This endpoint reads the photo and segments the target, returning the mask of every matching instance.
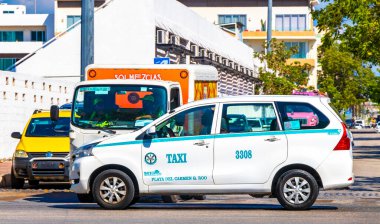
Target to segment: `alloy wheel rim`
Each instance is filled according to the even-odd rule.
[[[100,186],[100,195],[103,201],[104,201],[111,204],[116,204],[123,200],[126,196],[127,192],[127,189],[125,184],[124,181],[117,177],[109,177],[102,181],[102,182]]]
[[[283,193],[285,198],[289,203],[296,204],[301,204],[307,201],[309,198],[311,194],[311,189],[310,185],[308,181],[301,177],[292,177],[285,183],[283,189]]]

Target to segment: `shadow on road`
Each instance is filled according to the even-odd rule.
[[[24,200],[29,201],[35,202],[54,203],[79,203],[75,193],[69,192],[51,192],[53,193],[49,193],[39,194],[33,195],[24,199]]]
[[[201,209],[208,210],[281,210],[286,210],[282,206],[275,204],[229,204],[197,203],[178,203],[174,204],[154,203],[137,203],[127,210],[147,209],[151,209],[158,210],[156,209],[175,210],[203,210]],[[54,208],[69,209],[99,209],[104,210],[94,204],[69,204],[65,205],[57,205],[49,206]],[[316,205],[309,210],[337,210],[338,208],[334,206],[324,206]]]
[[[190,209],[223,210],[284,210],[283,207],[278,204],[240,204],[234,203],[230,204],[214,203],[194,203],[182,202],[174,204],[156,203],[146,203],[146,199],[144,203],[138,203],[129,208],[130,210],[137,209]],[[104,210],[94,203],[79,203],[76,197],[75,193],[67,192],[54,192],[52,193],[48,193],[35,195],[25,198],[24,200],[33,202],[50,203],[55,205],[48,206],[54,208],[67,209],[77,209],[100,210]],[[325,206],[317,205],[313,206],[311,210],[335,210],[338,208],[334,206]]]

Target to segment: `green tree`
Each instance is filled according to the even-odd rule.
[[[322,48],[327,49],[338,42],[344,50],[351,52],[355,57],[378,65],[380,62],[380,0],[321,0],[321,2],[332,2],[324,8],[317,10],[312,13],[314,19],[318,20],[318,28],[324,32],[323,43]]]
[[[321,53],[319,62],[321,65],[323,70],[319,75],[319,82],[320,90],[327,93],[331,99],[332,103],[338,110],[347,109],[351,107],[367,101],[370,97],[374,84],[373,80],[376,78],[370,68],[364,67],[361,60],[357,58],[356,59],[352,53],[346,51],[342,51],[337,44],[335,44]]]
[[[371,83],[370,88],[369,86],[370,97],[372,101],[377,103],[380,104],[380,77],[375,77]]]
[[[260,52],[255,52],[254,57],[259,59],[261,62],[267,65],[259,68],[259,78],[261,82],[260,86],[264,94],[274,95],[272,94],[280,95],[284,95],[291,94],[293,90],[306,86],[308,81],[309,72],[312,67],[308,64],[302,64],[297,61],[288,65],[287,60],[291,58],[292,55],[298,52],[297,47],[293,47],[289,49],[285,46],[284,42],[274,39],[270,42],[271,50],[268,54],[264,51]],[[267,47],[267,43],[264,43],[263,48],[266,49]]]

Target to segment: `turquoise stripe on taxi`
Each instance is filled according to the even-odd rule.
[[[321,133],[321,134],[325,133],[329,135],[339,135],[342,130],[340,129],[319,129],[317,130],[306,129],[302,130],[294,130],[282,131],[260,132],[238,133],[219,134],[215,135],[205,135],[195,136],[177,137],[171,138],[151,139],[152,143],[167,142],[181,141],[202,140],[210,139],[233,138],[240,137],[263,136],[283,135],[304,134],[316,134]],[[97,145],[95,148],[105,147],[109,147],[127,145],[142,144],[144,140],[134,140],[136,141],[120,142],[104,144]]]

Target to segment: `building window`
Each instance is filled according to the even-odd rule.
[[[67,28],[68,28],[77,22],[81,19],[81,16],[67,16]]]
[[[0,70],[7,70],[8,68],[16,63],[16,59],[14,58],[0,58]]]
[[[31,41],[40,41],[45,42],[46,40],[46,36],[45,31],[32,31],[31,34]]]
[[[290,49],[292,47],[298,47],[298,53],[295,54],[290,57],[293,58],[306,58],[307,53],[306,46],[307,46],[306,42],[285,42],[285,45],[287,49]]]
[[[242,29],[245,30],[247,29],[247,16],[245,15],[219,15],[218,18],[219,21],[218,21],[220,25],[223,24],[227,24],[239,22],[243,24],[243,25]]]
[[[276,31],[305,31],[306,29],[306,15],[304,14],[300,14],[302,15],[276,15]]]
[[[23,41],[23,31],[0,31],[0,42],[19,42]]]
[[[14,14],[16,12],[12,11],[3,11],[3,14]]]

